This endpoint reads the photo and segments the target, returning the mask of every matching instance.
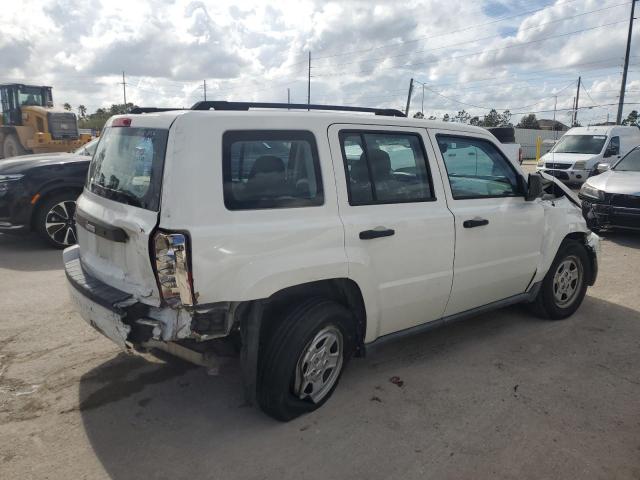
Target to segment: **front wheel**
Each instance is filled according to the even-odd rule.
[[[313,299],[302,303],[291,310],[275,328],[263,346],[263,351],[260,356],[260,375],[257,392],[258,403],[264,412],[281,421],[288,421],[302,414],[316,410],[327,401],[335,389],[343,371],[354,349],[355,343],[352,314],[343,306],[333,301],[321,299]]]
[[[540,290],[533,305],[536,312],[546,318],[555,320],[567,318],[579,308],[585,296],[591,272],[589,258],[584,246],[574,240],[566,240],[561,246],[551,266],[544,279]]]

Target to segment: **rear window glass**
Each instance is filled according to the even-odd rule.
[[[322,205],[323,201],[323,192],[315,138],[311,132],[303,131],[229,131],[223,135],[223,161],[224,195],[225,206],[231,210],[278,208],[289,208]]]
[[[119,202],[153,211],[159,211],[161,181],[168,131],[159,129],[118,127],[106,128],[92,160],[87,181],[87,189],[96,194]]]

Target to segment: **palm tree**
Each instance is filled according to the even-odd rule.
[[[79,105],[78,110],[79,115],[81,118],[85,118],[86,116],[87,109],[86,108],[84,105]]]
[[[63,108],[68,111],[71,111],[72,109],[71,105],[68,103],[64,103]]]

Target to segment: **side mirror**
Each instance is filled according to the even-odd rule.
[[[530,173],[528,177],[528,182],[527,191],[525,197],[525,201],[532,201],[541,196],[543,192],[542,178],[539,174],[535,173]]]
[[[608,171],[611,167],[612,166],[608,163],[600,163],[596,165],[596,170],[599,174]]]

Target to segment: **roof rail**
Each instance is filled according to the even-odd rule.
[[[396,109],[388,109],[360,107],[329,105],[305,104],[275,103],[247,102],[207,101],[201,101],[194,104],[190,110],[203,110],[244,111],[255,108],[276,109],[315,110],[323,110],[353,112],[375,113],[375,115],[399,117],[405,117],[405,114]]]
[[[135,114],[152,113],[180,110],[185,110],[182,108],[170,108],[148,107],[136,107],[132,109],[127,113]]]

